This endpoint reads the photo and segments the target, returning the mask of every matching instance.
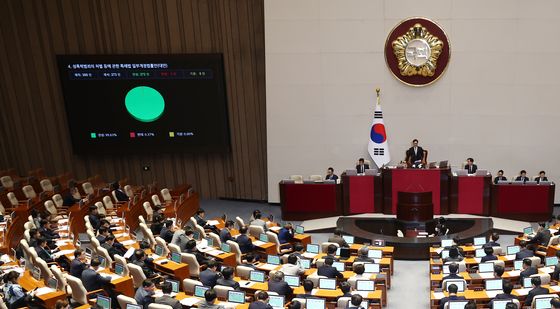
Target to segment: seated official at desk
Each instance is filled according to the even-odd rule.
[[[217,272],[218,268],[218,264],[215,260],[210,260],[208,263],[207,267],[204,271],[200,272],[199,277],[200,281],[202,282],[204,286],[208,286],[213,288],[216,285],[217,281],[221,276],[221,274]]]
[[[135,259],[132,263],[140,267],[142,270],[147,279],[152,279],[158,276],[158,275],[154,270],[153,264],[153,260],[152,258],[148,258],[145,253],[142,249],[139,249],[135,250],[134,255]]]
[[[458,289],[457,285],[453,284],[449,284],[447,288],[448,293],[449,293],[447,297],[443,297],[440,301],[439,309],[444,309],[446,303],[451,300],[465,300],[467,299],[463,296],[457,296]]]
[[[246,267],[251,268],[254,270],[258,269],[257,268],[255,264],[254,265],[255,257],[252,253],[249,253],[245,255],[246,256],[242,259],[242,263],[238,266],[242,266]]]
[[[500,247],[500,244],[496,242],[499,240],[499,234],[494,232],[494,234],[493,232],[490,238],[490,241],[483,246],[485,247]]]
[[[276,271],[271,277],[268,283],[268,291],[275,292],[279,294],[287,297],[291,297],[293,293],[293,289],[289,286],[287,282],[284,281],[284,273],[280,271]]]
[[[129,201],[129,197],[127,195],[120,187],[120,185],[118,181],[116,181],[111,184],[111,191],[114,191],[116,200],[119,202]]]
[[[497,278],[501,278],[503,276],[505,269],[503,266],[496,264],[494,264],[494,277]]]
[[[142,286],[137,289],[134,297],[137,303],[137,304],[142,305],[144,309],[147,309],[150,304],[154,303],[155,285],[151,280],[147,279],[142,282]]]
[[[93,258],[90,263],[90,267],[82,272],[81,279],[85,289],[89,292],[97,290],[104,289],[108,288],[108,284],[111,282],[112,278],[108,276],[103,276],[97,272],[101,263],[98,258]],[[90,297],[94,297],[97,295],[90,295]]]
[[[345,240],[342,236],[342,230],[338,228],[333,232],[334,235],[329,237],[328,240],[328,242],[336,243],[341,247],[349,247],[348,243]]]
[[[161,289],[163,294],[162,296],[155,299],[155,303],[170,306],[174,309],[182,309],[182,306],[180,302],[176,299],[172,297],[171,296],[172,290],[172,286],[171,282],[166,281],[161,285]],[[120,308],[123,309],[125,308]]]
[[[504,172],[503,170],[499,170],[497,173],[497,175],[494,179],[494,181],[493,179],[494,184],[498,184],[499,181],[507,181],[507,179],[504,175],[503,177]]]
[[[539,174],[540,175],[533,180],[537,182],[537,184],[541,182],[542,181],[548,181],[548,179],[545,174],[545,171],[540,171]]]
[[[522,269],[523,269],[520,273],[520,279],[521,283],[525,278],[531,277],[530,276],[538,273],[538,271],[536,267],[534,266],[532,266],[532,260],[527,258],[523,260]]]
[[[74,252],[74,260],[72,260],[70,267],[70,275],[71,275],[77,278],[81,278],[82,272],[89,267],[86,263],[87,259],[86,252],[82,249],[76,249]]]
[[[477,166],[478,165],[474,164],[474,159],[472,158],[467,158],[467,164],[465,166],[465,170],[467,170],[467,173],[470,174],[475,174],[477,170]]]
[[[198,250],[196,246],[196,241],[193,239],[189,239],[191,240],[188,240],[184,250],[181,252],[183,252],[195,255],[195,257],[197,261],[201,266],[209,263],[210,259],[207,258],[204,254],[199,251]]]
[[[511,295],[511,291],[513,290],[513,284],[508,280],[504,280],[502,286],[502,291],[504,292],[497,295],[492,299],[488,305],[488,307],[493,308],[494,304],[494,299],[501,300],[508,299],[517,299],[516,295]]]
[[[226,308],[222,305],[216,304],[217,295],[215,291],[212,289],[210,289],[205,291],[204,295],[205,301],[203,302],[199,302],[197,305],[198,308],[205,309],[224,309]]]
[[[362,309],[361,304],[363,301],[363,297],[359,294],[355,294],[351,296],[351,298],[349,306],[346,308],[351,309]]]
[[[363,246],[365,247],[362,247],[358,250],[358,254],[354,261],[355,262],[373,263],[374,261],[373,259],[368,256],[369,250],[370,249],[366,246]]]
[[[463,261],[464,258],[459,254],[459,249],[456,247],[451,247],[449,250],[449,256],[443,260],[444,263],[453,262],[459,262]]]
[[[221,230],[219,235],[221,243],[225,243],[229,240],[234,240],[232,236],[230,231],[234,228],[234,222],[231,220],[227,220],[223,229]]]
[[[533,237],[527,242],[530,244],[542,245],[543,246],[548,246],[549,241],[552,236],[550,230],[546,228],[546,223],[544,222],[540,222],[536,233],[534,237]]]
[[[449,264],[449,275],[445,276],[442,278],[442,282],[449,279],[465,279],[460,275],[458,275],[459,265],[456,263],[453,263]]]
[[[560,280],[560,262],[558,264],[554,266],[554,270],[552,274],[551,275],[551,279],[556,281]],[[560,250],[556,251],[556,257],[558,257],[560,261]]]
[[[364,275],[365,271],[365,267],[363,263],[357,263],[353,264],[353,271],[355,274],[350,278],[353,278],[357,280],[359,279],[368,280],[370,279],[371,274],[368,274]]]
[[[282,247],[283,248],[287,248],[291,247],[291,246],[290,242],[294,239],[294,230],[292,224],[288,222],[278,231],[278,239]]]
[[[331,167],[330,166],[327,170],[327,174],[326,175],[325,180],[331,180],[335,181],[339,178],[338,177],[335,173],[334,175],[334,169]]]
[[[484,247],[484,252],[486,255],[481,258],[481,263],[484,263],[490,261],[498,260],[497,256],[494,255],[494,249],[491,247]]]
[[[224,267],[221,271],[221,277],[217,279],[216,284],[217,285],[231,287],[235,289],[235,290],[239,290],[240,286],[238,282],[234,280],[233,281],[234,269],[231,267]]]
[[[526,171],[525,170],[521,170],[520,173],[520,175],[515,178],[515,181],[522,181],[524,183],[530,180],[526,175]]]
[[[28,305],[27,299],[26,301],[27,295],[23,289],[18,283],[19,277],[19,273],[15,271],[11,271],[4,275],[3,281],[5,282],[3,293],[4,291],[4,298],[10,308],[20,308]]]
[[[166,243],[170,243],[172,240],[174,235],[173,226],[173,221],[171,220],[166,220],[160,232],[160,237],[166,241]]]
[[[419,140],[415,139],[412,142],[412,147],[409,148],[407,152],[407,163],[408,163],[413,167],[420,167],[424,158],[424,151],[422,147],[418,146],[418,141]]]
[[[328,278],[336,278],[341,279],[343,278],[343,274],[339,272],[336,268],[332,266],[335,260],[331,257],[326,257],[324,261],[324,265],[318,268],[317,273],[320,276],[325,276]]]
[[[121,246],[117,246],[115,242],[115,237],[111,235],[110,235],[105,238],[105,242],[100,246],[104,248],[105,248],[113,261],[114,259],[114,255],[117,254],[121,256],[125,255],[127,250]]]
[[[339,297],[350,297],[352,296],[351,291],[352,287],[351,286],[347,281],[342,281],[344,282],[340,282],[339,286],[341,291],[343,294],[343,295]]]
[[[296,255],[292,254],[290,254],[287,259],[287,263],[282,265],[283,266],[279,269],[286,275],[297,276],[302,275],[305,271],[305,269],[298,263],[298,259]]]
[[[365,164],[365,162],[364,158],[360,158],[358,161],[358,165],[356,165],[356,170],[358,174],[364,174],[366,169],[370,169],[369,164]]]
[[[269,230],[268,229],[266,222],[263,220],[262,219],[262,214],[259,212],[254,215],[255,219],[250,222],[250,225],[261,226],[265,232]]]
[[[533,289],[528,292],[524,305],[528,306],[532,304],[533,298],[538,295],[542,295],[549,294],[549,290],[546,288],[541,287],[541,278],[538,276],[536,276],[531,278],[531,282]]]
[[[523,240],[519,241],[520,251],[516,253],[515,260],[523,260],[526,258],[535,256],[534,255],[534,249],[535,247],[531,244],[527,245],[527,241]]]
[[[255,301],[254,301],[249,305],[249,309],[272,309],[273,307],[268,303],[269,299],[269,294],[265,291],[257,291],[259,292],[255,294]]]
[[[552,309],[560,309],[560,298],[556,297],[554,298],[550,301],[550,302],[552,306]]]

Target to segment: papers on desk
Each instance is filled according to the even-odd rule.
[[[55,243],[57,247],[63,246],[68,244],[72,243],[72,240],[68,239],[60,239],[55,242]]]
[[[381,260],[383,259],[374,259],[374,263],[378,263],[377,264],[381,263]]]
[[[209,225],[218,225],[219,223],[219,221],[215,220],[208,220],[207,223]]]
[[[129,248],[126,253],[125,253],[123,257],[127,259],[131,258],[135,251],[135,248]]]
[[[223,308],[235,308],[240,304],[229,302],[221,302],[218,304],[225,307]]]
[[[111,223],[118,223],[122,221],[122,218],[112,218],[110,222]]]
[[[224,252],[220,250],[214,249],[207,252],[210,255],[217,256],[223,254]]]
[[[245,287],[247,288],[252,286],[256,284],[256,282],[244,280],[241,280],[239,281],[240,287]]]
[[[273,226],[269,228],[269,230],[274,231],[278,231],[282,228],[279,226]]]
[[[266,270],[270,270],[268,271],[276,269],[279,266],[277,265],[264,263],[264,264],[259,265],[256,267],[262,269]]]
[[[520,276],[520,272],[522,271],[519,270],[513,270],[515,271],[511,271],[507,272],[507,275],[511,277],[518,277]]]
[[[556,285],[552,286],[549,286],[549,288],[556,292],[560,292],[560,286]]]
[[[0,261],[5,262],[3,263],[8,263],[12,261],[9,255],[5,254],[4,254],[0,257]]]
[[[52,255],[55,259],[63,255],[70,254],[74,252],[74,250],[62,250],[57,252],[52,254]]]
[[[489,298],[494,298],[499,294],[504,292],[501,290],[494,290],[492,291],[486,291],[486,295],[487,294]]]
[[[68,223],[68,218],[62,218],[64,219],[59,219],[58,222],[58,224],[62,224],[64,225]]]
[[[506,255],[505,257],[507,261],[510,261],[515,260],[515,254],[513,255]]]
[[[115,238],[119,238],[124,236],[128,236],[127,235],[126,233],[113,233],[113,235]]]
[[[117,227],[112,227],[109,229],[117,231],[119,230],[123,230],[125,229],[121,226],[115,226]]]
[[[313,259],[318,255],[316,254],[305,252],[305,253],[301,255],[304,257],[309,259]]]
[[[212,247],[197,247],[198,251],[202,253],[204,253],[214,250],[214,248]]]
[[[26,270],[22,267],[17,266],[19,265],[8,265],[6,266],[0,266],[0,269],[6,272],[10,271],[14,271],[21,274],[22,273]]]
[[[118,279],[121,279],[122,277],[122,276],[115,274],[100,274],[103,276],[107,277],[111,277],[111,281]]]
[[[49,293],[55,292],[56,290],[49,287],[42,287],[35,290],[33,294],[37,296]]]
[[[520,289],[517,289],[515,290],[518,295],[523,296],[527,295],[532,289],[533,288],[524,288]]]
[[[547,267],[543,267],[538,269],[540,272],[549,274],[554,272],[554,266],[549,266]]]
[[[478,273],[479,276],[483,279],[493,279],[494,277],[494,273],[492,272],[487,272],[483,273]]]
[[[253,244],[253,245],[257,246],[261,246],[267,243],[264,242],[259,240],[256,240],[252,242]]]
[[[559,230],[551,228],[549,228],[549,232],[550,230],[551,234],[554,234],[558,232]]]
[[[149,257],[153,259],[154,261],[159,259],[162,257],[156,254],[151,254]]]
[[[162,290],[155,290],[155,292],[153,296],[156,298],[162,297],[163,295],[163,294]],[[171,292],[169,295],[170,297],[174,297],[178,294],[176,293]]]
[[[185,306],[191,307],[198,303],[202,301],[202,299],[194,297],[188,297],[181,300],[180,303]]]
[[[439,300],[440,299],[444,298],[445,296],[446,295],[442,292],[434,292],[433,295],[434,293],[434,298]]]
[[[126,240],[121,242],[121,244],[125,246],[132,245],[136,243],[136,241],[131,239],[132,240]]]
[[[164,258],[165,259],[160,259],[153,262],[157,264],[162,264],[162,263],[170,261],[168,259]]]

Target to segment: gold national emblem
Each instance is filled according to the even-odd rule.
[[[420,23],[416,23],[403,35],[396,38],[392,43],[393,52],[397,59],[399,72],[403,76],[411,76],[418,75],[426,77],[434,76],[437,65],[437,61],[442,52],[444,46],[444,42],[434,35],[433,35],[424,27]]]

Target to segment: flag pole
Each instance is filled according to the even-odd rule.
[[[378,88],[380,87],[376,88],[377,99],[377,103],[379,106],[380,102],[380,88]]]

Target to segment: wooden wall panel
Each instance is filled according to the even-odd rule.
[[[264,36],[264,0],[101,0],[6,0],[0,2],[0,95],[1,102],[0,129],[0,171],[13,166],[23,175],[31,169],[43,166],[50,176],[71,170],[79,179],[100,173],[107,180],[127,177],[131,183],[144,184],[156,181],[163,186],[171,186],[189,181],[206,198],[220,197],[263,200],[267,200],[266,173],[266,140]],[[224,59],[231,142],[231,152],[223,154],[197,154],[181,153],[120,156],[73,155],[71,146],[55,55],[60,54],[179,53],[216,53],[224,53]],[[142,171],[143,165],[150,165],[151,171]]]

